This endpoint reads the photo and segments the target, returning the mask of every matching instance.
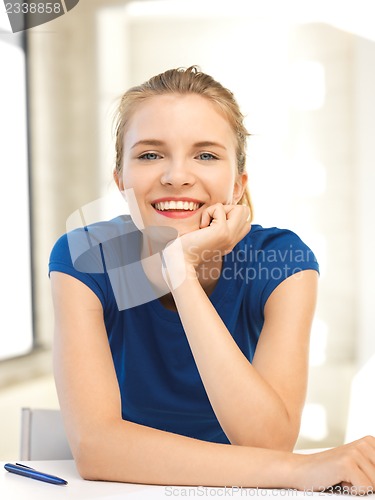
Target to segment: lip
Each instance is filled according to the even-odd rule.
[[[172,197],[165,197],[156,199],[151,202],[152,206],[153,205],[160,202],[173,201],[182,201],[198,203],[198,204],[202,205],[204,202],[200,200],[187,197],[176,197],[170,196]]]
[[[183,219],[191,217],[195,215],[199,211],[201,207],[204,203],[200,200],[192,198],[186,197],[175,197],[165,197],[156,199],[151,202],[151,204],[156,212],[161,215],[165,217],[177,219]],[[175,210],[163,211],[156,209],[155,204],[161,202],[165,202],[167,201],[176,201],[191,202],[196,203],[200,205],[198,209],[193,211],[185,211]]]
[[[155,211],[159,214],[165,217],[178,219],[182,219],[186,218],[191,217],[196,214],[199,210],[200,209],[198,209],[194,211],[161,211],[154,208]]]

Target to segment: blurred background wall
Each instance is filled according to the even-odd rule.
[[[368,2],[337,2],[333,0],[324,2],[200,1],[177,0],[171,1],[81,0],[74,9],[60,18],[27,31],[31,184],[32,204],[32,237],[35,349],[29,355],[0,362],[0,461],[18,457],[19,415],[21,406],[59,407],[53,383],[51,353],[53,318],[47,269],[49,254],[55,240],[66,231],[66,219],[77,209],[97,199],[115,195],[111,175],[114,164],[112,121],[118,98],[127,88],[169,68],[197,64],[234,92],[246,117],[247,128],[252,133],[248,149],[249,181],[255,207],[255,222],[267,226],[287,227],[297,232],[313,249],[321,265],[320,294],[311,343],[310,385],[298,447],[326,447],[342,443],[346,438],[352,398],[352,383],[359,380],[368,406],[374,378],[368,372],[375,349],[374,327],[375,239],[374,233],[375,153],[375,30],[371,25]]]

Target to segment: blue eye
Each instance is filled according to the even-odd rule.
[[[155,160],[161,157],[157,153],[151,152],[147,152],[149,153],[145,153],[140,156],[139,155],[139,159],[146,160]]]
[[[217,157],[210,153],[202,153],[198,155],[199,159],[206,161],[209,160],[216,160],[217,158]]]

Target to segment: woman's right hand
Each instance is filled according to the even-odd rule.
[[[232,251],[235,245],[250,231],[251,225],[249,219],[250,212],[248,207],[243,205],[224,205],[219,202],[206,208],[202,215],[199,229],[182,234],[168,243],[163,251],[163,262],[164,266],[163,273],[164,278],[171,290],[176,288],[189,276],[196,278],[196,271],[201,264],[220,259],[225,255]]]
[[[341,446],[317,453],[306,455],[296,470],[297,488],[306,491],[316,491],[330,493],[336,493],[340,492],[347,495],[353,494],[362,496],[375,491],[375,437],[371,436],[367,436],[356,441]]]
[[[206,208],[202,213],[200,225],[200,229],[184,234],[180,237],[183,250],[186,262],[193,265],[196,268],[208,259],[216,259],[230,253],[238,242],[242,240],[250,230],[251,224],[249,220],[250,212],[249,208],[245,205],[224,205],[219,202]]]

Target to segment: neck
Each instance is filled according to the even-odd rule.
[[[151,284],[154,288],[156,292],[160,297],[159,299],[163,306],[169,309],[176,311],[176,307],[173,298],[172,294],[169,289],[162,276],[161,270],[161,266],[155,265],[158,258],[157,252],[155,255],[155,260],[150,259],[150,257],[153,253],[152,243],[148,237],[144,235],[142,243],[141,260],[144,271]],[[206,260],[198,265],[196,269],[198,280],[206,294],[210,296],[215,288],[221,274],[222,266],[222,258],[219,262],[216,258],[215,260]]]

